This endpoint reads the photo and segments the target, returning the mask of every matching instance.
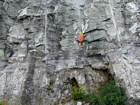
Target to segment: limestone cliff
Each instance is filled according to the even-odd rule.
[[[0,51],[0,99],[8,101],[9,105],[60,105],[63,100],[67,101],[66,105],[73,105],[74,102],[69,99],[71,87],[73,83],[81,86],[88,91],[90,91],[96,87],[101,85],[111,77],[112,77],[116,80],[117,84],[125,88],[128,98],[128,104],[133,105],[140,105],[140,52],[140,0],[0,0]],[[85,36],[84,47],[80,49],[76,38],[81,30],[83,31]],[[55,83],[51,84],[51,80],[55,79]],[[51,85],[51,89],[47,88]]]

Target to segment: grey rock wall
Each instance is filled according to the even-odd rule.
[[[140,23],[140,4],[139,0],[39,0],[1,0],[0,3],[1,7],[0,12],[0,74],[1,83],[0,81],[0,99],[8,101],[8,105],[14,105],[12,104],[21,105],[61,105],[62,102],[66,102],[65,105],[72,105],[75,103],[70,98],[70,94],[73,83],[82,87],[89,92],[97,86],[100,86],[112,77],[116,80],[117,84],[125,88],[128,98],[128,104],[133,105],[139,105],[140,101],[140,81],[139,77],[140,73]],[[77,36],[81,30],[84,32],[85,38],[83,49],[79,48],[79,45],[77,41]],[[51,79],[55,79],[55,83],[51,84]],[[82,103],[77,102],[78,105]]]

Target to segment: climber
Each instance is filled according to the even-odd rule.
[[[84,37],[83,32],[81,31],[78,37],[78,41],[81,49],[82,47],[83,49],[83,45]]]

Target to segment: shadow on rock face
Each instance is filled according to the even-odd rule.
[[[0,0],[2,2],[4,2],[4,0]]]
[[[71,85],[74,86],[79,87],[78,84],[77,80],[73,77],[70,81]]]

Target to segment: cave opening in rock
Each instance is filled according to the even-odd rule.
[[[74,88],[74,86],[79,87],[77,80],[76,81],[75,77],[74,77],[70,79],[70,83]]]

